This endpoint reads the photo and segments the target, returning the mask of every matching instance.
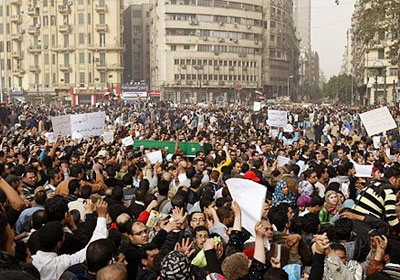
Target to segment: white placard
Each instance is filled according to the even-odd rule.
[[[278,156],[277,159],[277,167],[281,167],[285,165],[290,163],[290,158],[285,157],[281,156]]]
[[[355,176],[361,178],[370,178],[372,177],[372,173],[373,165],[361,165],[354,163],[353,162],[356,172]]]
[[[373,144],[375,149],[379,149],[380,148],[379,144],[381,140],[381,136],[375,136],[371,139],[373,140]]]
[[[79,142],[83,139],[83,135],[81,133],[77,132],[73,132],[71,137],[72,137],[73,140],[78,140]]]
[[[56,134],[59,134],[64,137],[64,136],[68,136],[71,135],[71,122],[70,115],[63,115],[59,116],[51,117],[51,119],[53,130]]]
[[[152,152],[147,154],[146,156],[149,160],[151,164],[153,164],[158,163],[156,162],[162,163],[162,154],[161,150],[157,150],[159,151]]]
[[[390,113],[389,109],[386,106],[381,108],[377,109],[361,114],[360,113],[360,118],[369,136],[371,136],[387,131],[394,129],[398,126]]]
[[[57,138],[56,134],[52,132],[49,132],[45,133],[45,135],[46,139],[47,137],[48,143],[55,143]]]
[[[289,133],[295,132],[294,131],[294,127],[290,124],[286,124],[288,125],[284,128],[284,132]]]
[[[107,144],[111,144],[114,140],[114,132],[112,131],[107,131],[109,132],[104,132],[103,136],[101,137],[103,137],[103,141]]]
[[[261,109],[261,102],[254,102],[253,110],[256,112],[260,111]]]
[[[276,127],[286,127],[288,123],[288,112],[286,111],[272,110],[268,110],[268,120],[267,122],[269,126]]]
[[[186,182],[185,181],[189,178],[187,178],[186,173],[182,173],[178,175],[178,179],[180,183]]]
[[[255,237],[255,230],[254,228],[257,222],[261,220],[263,210],[267,191],[266,187],[253,181],[239,178],[234,178],[226,181],[228,188],[233,200],[236,201],[241,209],[242,219],[242,226]]]
[[[79,114],[71,115],[71,131],[80,133],[83,137],[87,137],[100,136],[104,134],[104,130],[105,118],[106,117],[105,112],[94,112],[96,113]]]
[[[134,145],[134,141],[132,137],[133,136],[129,136],[124,138],[123,137],[122,142],[123,146],[127,147],[128,146],[132,146]]]

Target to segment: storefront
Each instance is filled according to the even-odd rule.
[[[105,97],[108,96],[110,92],[112,92],[116,91],[116,95],[118,96],[118,92],[116,88],[111,89],[105,88],[72,88],[71,87],[70,92],[72,96],[72,105],[94,105],[99,102],[102,102]]]

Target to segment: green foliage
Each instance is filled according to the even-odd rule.
[[[323,93],[325,97],[329,97],[332,101],[333,100],[337,97],[339,98],[339,102],[342,103],[351,104],[352,85],[354,94],[356,91],[356,85],[355,80],[352,81],[352,75],[342,74],[340,75],[331,77],[329,81],[323,85]]]
[[[303,85],[299,86],[299,99],[302,100],[306,99],[307,100],[312,100],[317,101],[324,97],[322,96],[321,91],[321,90],[318,85],[314,84],[310,84],[306,82]]]

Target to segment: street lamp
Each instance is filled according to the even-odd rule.
[[[293,79],[294,76],[292,75],[288,77],[288,84],[287,91],[287,95],[290,99],[290,79]]]

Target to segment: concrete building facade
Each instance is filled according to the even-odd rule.
[[[150,65],[151,87],[153,91],[160,91],[162,99],[185,103],[208,101],[225,101],[232,102],[239,99],[246,101],[254,100],[256,90],[263,90],[272,93],[272,87],[276,89],[275,95],[285,95],[287,91],[288,78],[293,75],[293,62],[296,52],[290,49],[294,41],[292,10],[292,0],[280,1],[276,5],[264,0],[237,0],[233,1],[213,0],[175,0],[161,1],[151,0],[151,35],[150,44],[151,54]],[[277,20],[272,19],[276,16]]]
[[[140,4],[138,5],[132,5],[125,9],[123,17],[124,25],[124,43],[126,47],[124,55],[124,62],[125,66],[124,73],[124,83],[137,82],[143,82],[149,85],[150,83],[150,4]]]
[[[109,89],[122,82],[123,76],[123,27],[122,20],[123,0],[96,0],[92,1],[82,0],[11,0],[0,0],[0,49],[3,83],[3,90],[12,96],[17,93],[24,92],[29,99],[43,99],[44,95],[57,96],[59,101],[75,103],[93,104]]]

